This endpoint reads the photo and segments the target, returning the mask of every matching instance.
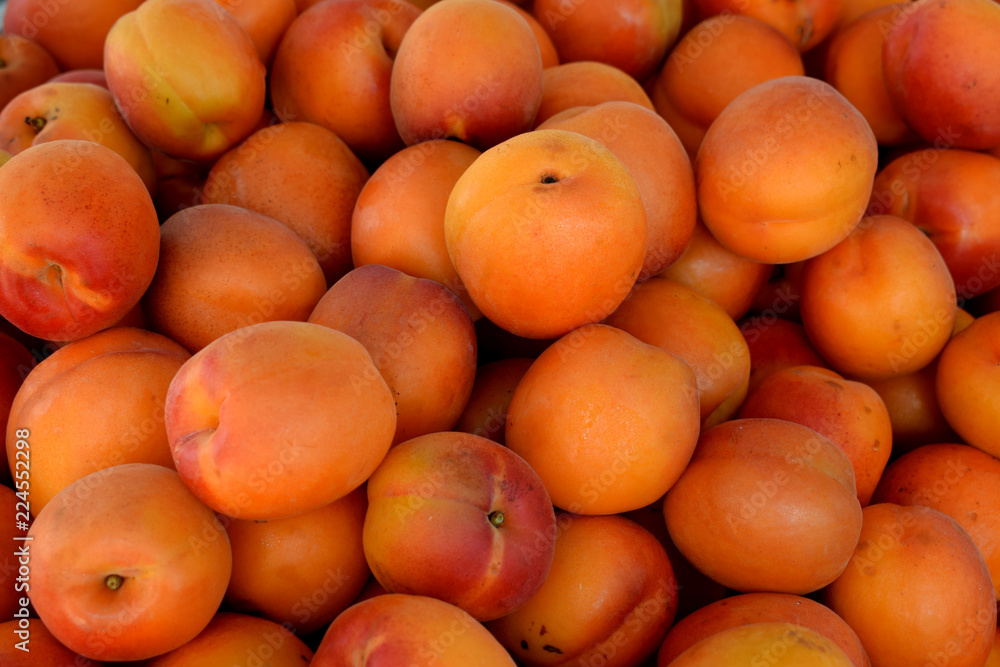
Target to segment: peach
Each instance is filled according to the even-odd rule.
[[[869,197],[877,165],[877,143],[864,117],[829,84],[809,77],[789,76],[766,81],[737,96],[718,116],[707,131],[695,160],[698,200],[703,222],[722,245],[745,257],[765,263],[792,263],[820,254],[842,240],[860,221]]]
[[[258,212],[281,222],[294,231],[307,243],[319,262],[328,284],[332,284],[351,269],[350,240],[351,217],[359,194],[369,176],[367,169],[336,134],[318,125],[300,122],[273,124],[254,133],[238,147],[227,152],[216,161],[208,175],[203,188],[205,203],[230,204]]]
[[[80,655],[62,645],[38,618],[27,618],[8,621],[0,624],[0,634],[12,639],[0,645],[0,662],[7,667],[36,667],[40,665],[49,665],[53,667],[100,667],[102,663],[98,663]]]
[[[207,626],[221,603],[231,571],[231,549],[223,532],[213,542],[196,541],[196,536],[207,526],[219,526],[214,513],[194,497],[174,471],[154,464],[136,463],[115,466],[83,477],[61,491],[38,515],[29,531],[31,559],[30,599],[41,620],[63,645],[91,659],[116,661],[143,660],[174,649],[192,639]]]
[[[430,139],[456,138],[483,151],[530,129],[535,119],[542,95],[542,63],[539,49],[532,30],[516,11],[492,0],[441,0],[424,11],[414,22],[403,38],[393,66],[390,84],[390,103],[396,127],[405,144],[411,145]]]
[[[136,9],[144,0],[61,1],[51,2],[44,0],[9,0],[6,4],[3,27],[3,32],[9,35],[19,35],[35,41],[51,54],[61,69],[100,68],[104,65],[103,47],[107,35],[115,22],[122,16]]]
[[[879,379],[917,371],[930,363],[947,343],[953,328],[957,309],[954,283],[940,254],[929,239],[911,224],[892,215],[869,217],[838,245],[806,263],[801,278],[801,315],[806,332],[814,346],[835,371],[863,379]]]
[[[219,612],[200,634],[182,646],[145,663],[145,667],[189,667],[193,665],[252,664],[265,664],[269,667],[304,667],[313,656],[313,652],[304,642],[283,626],[265,619],[229,612]]]
[[[1000,226],[994,222],[1000,215],[1000,157],[959,149],[941,150],[929,148],[906,152],[888,163],[876,176],[868,209],[869,215],[888,214],[908,220],[929,237],[941,254],[955,283],[958,297],[968,300],[1000,285]]]
[[[583,516],[561,513],[557,515],[558,533],[551,570],[540,590],[520,608],[506,616],[486,624],[489,629],[520,664],[532,667],[600,664],[609,667],[636,665],[654,654],[673,620],[677,605],[677,583],[665,551],[653,535],[637,524],[618,515]]]
[[[951,667],[980,666],[985,663],[991,649],[997,626],[997,607],[989,571],[970,535],[949,516],[928,507],[878,503],[865,507],[861,534],[847,569],[824,590],[823,600],[856,631],[872,661],[878,667],[897,667],[941,663]]]
[[[861,530],[862,517],[851,461],[834,443],[806,426],[778,419],[734,419],[703,431],[688,467],[667,494],[664,505],[665,520],[674,544],[697,568],[720,583],[739,591],[770,591],[802,595],[822,588],[838,577],[847,566]]]
[[[863,508],[869,503],[889,459],[892,448],[892,429],[888,410],[877,392],[866,384],[849,380],[830,370],[815,366],[795,366],[774,372],[758,384],[755,390],[749,393],[739,412],[740,419],[761,417],[782,419],[807,426],[837,445],[848,457],[854,470],[859,502]]]
[[[376,169],[358,195],[352,215],[349,235],[351,256],[356,267],[379,263],[415,277],[430,279],[442,284],[460,298],[474,320],[482,316],[462,284],[448,254],[444,231],[444,217],[449,195],[461,175],[482,154],[478,150],[462,143],[443,139],[426,141],[403,149],[391,156]]]
[[[720,306],[734,320],[739,319],[750,309],[756,296],[767,282],[772,273],[772,266],[743,258],[721,245],[701,223],[697,223],[687,246],[677,260],[659,272],[659,276],[682,284],[707,297]]]
[[[192,352],[198,351],[220,336],[251,324],[280,320],[305,321],[326,290],[326,282],[318,261],[305,242],[290,229],[272,218],[240,207],[220,204],[205,204],[187,208],[171,216],[161,227],[160,259],[156,274],[142,302],[152,328],[178,342]]]
[[[12,405],[10,425],[7,434],[7,459],[13,470],[19,457],[16,432],[30,430],[31,486],[27,492],[32,512],[37,515],[59,491],[78,479],[98,470],[125,463],[152,463],[167,467],[173,467],[163,419],[163,407],[169,384],[190,353],[178,344],[158,334],[127,327],[114,327],[62,347],[38,364],[26,378]]]
[[[615,3],[561,2],[557,0],[536,0],[532,5],[532,12],[548,31],[562,62],[593,61],[606,63],[619,68],[641,83],[659,68],[667,52],[677,39],[681,29],[682,7],[681,0],[629,0]]]
[[[451,430],[461,413],[471,392],[475,377],[477,357],[477,344],[474,326],[461,301],[442,285],[430,280],[412,277],[382,265],[367,265],[353,270],[332,286],[320,300],[307,320],[345,333],[364,345],[391,392],[396,406],[396,426],[393,445],[423,434]]]
[[[477,435],[506,445],[506,435],[505,431],[507,415],[514,391],[532,363],[534,359],[522,357],[511,357],[480,365],[476,371],[476,376],[470,396],[453,430]]]
[[[949,424],[966,442],[996,457],[1000,456],[1000,398],[996,389],[1000,383],[1000,316],[1000,311],[983,315],[949,341],[939,357],[935,382],[936,394],[941,411]]]
[[[812,346],[801,324],[782,319],[772,313],[751,316],[740,321],[739,326],[747,344],[750,356],[750,372],[748,393],[753,391],[765,378],[782,369],[799,365],[823,366],[824,362]]]
[[[635,282],[644,262],[647,240],[647,222],[641,192],[626,166],[609,150],[596,141],[575,132],[552,129],[527,132],[485,152],[460,177],[451,192],[445,214],[445,237],[449,255],[473,302],[487,318],[515,335],[533,338],[556,338],[584,324],[600,321],[618,306]]]
[[[306,636],[326,626],[354,601],[371,575],[363,550],[362,532],[367,505],[365,488],[359,487],[341,498],[321,507],[285,518],[262,521],[223,517],[233,553],[233,570],[225,600],[228,607],[238,611],[263,616],[294,631],[300,636]]]
[[[768,0],[694,0],[693,4],[695,9],[702,18],[735,14],[748,16],[769,24],[777,29],[801,52],[805,52],[813,48],[826,38],[835,28],[840,4],[837,0],[800,0],[784,3],[775,3]]]
[[[352,605],[329,626],[309,667],[337,667],[347,664],[362,656],[366,667],[397,667],[404,665],[418,667],[467,667],[472,664],[483,667],[514,667],[514,662],[503,648],[480,623],[458,607],[434,598],[401,594],[389,594],[378,596]]]
[[[266,66],[270,66],[281,39],[287,29],[298,14],[295,0],[268,0],[264,2],[245,2],[241,0],[213,0],[232,14],[237,21],[250,37],[261,61]]]
[[[271,97],[276,114],[284,121],[302,121],[315,123],[335,132],[371,170],[404,146],[395,126],[389,101],[390,81],[395,56],[405,33],[420,14],[420,9],[406,0],[338,0],[334,2],[317,3],[301,13],[288,28],[276,52],[270,74]]]
[[[135,134],[147,145],[170,156],[201,161],[212,161],[252,133],[264,107],[266,72],[250,38],[233,16],[211,0],[147,0],[115,23],[104,44],[105,71],[109,87],[123,116]]]
[[[681,358],[609,325],[586,325],[559,339],[535,360],[514,391],[507,414],[506,445],[535,468],[556,506],[580,514],[609,514],[639,509],[657,500],[674,484],[688,463],[698,438],[700,422],[696,376]]]
[[[578,106],[591,106],[609,101],[630,101],[651,110],[656,110],[648,95],[639,83],[625,72],[615,66],[595,61],[579,61],[546,68],[543,72],[543,83],[541,99],[535,121],[535,127],[559,112]]]
[[[789,594],[764,592],[738,595],[717,601],[696,611],[673,626],[658,651],[658,667],[666,667],[689,648],[706,638],[732,628],[759,623],[781,623],[802,626],[814,631],[837,646],[850,660],[854,667],[871,667],[871,663],[855,632],[838,616],[830,609],[811,599]]]
[[[50,82],[42,84],[15,97],[0,112],[0,147],[14,155],[33,145],[60,139],[80,139],[98,143],[111,149],[129,162],[151,193],[155,185],[156,175],[151,152],[131,131],[118,112],[112,95],[108,90],[91,84]]]
[[[882,52],[885,85],[893,104],[912,127],[928,142],[946,141],[948,146],[973,149],[990,149],[1000,145],[1000,53],[991,46],[1000,26],[1000,6],[990,0],[944,1],[918,0],[896,15],[887,27]]]
[[[537,129],[561,129],[577,132],[594,139],[613,152],[629,170],[639,188],[646,211],[647,227],[647,248],[639,280],[644,280],[664,270],[679,258],[691,240],[697,218],[697,206],[693,169],[681,143],[672,129],[658,114],[632,102],[612,101],[589,107],[580,107],[560,112],[539,125]]]
[[[46,340],[65,341],[81,338],[113,325],[135,306],[151,282],[157,266],[159,246],[159,226],[152,200],[140,177],[126,160],[110,149],[90,141],[59,140],[31,147],[13,157],[0,171],[0,237],[0,279],[5,297],[0,303],[0,314],[26,333]]]
[[[316,324],[283,321],[256,324],[220,337],[185,362],[172,381],[166,399],[165,413],[167,433],[177,470],[194,494],[216,511],[236,518],[265,520],[313,510],[345,496],[368,478],[388,451],[395,428],[395,411],[392,395],[364,347],[348,335]]]
[[[622,329],[642,341],[661,348],[681,358],[693,371],[697,380],[702,424],[707,427],[725,420],[735,414],[746,395],[750,369],[749,351],[744,339],[732,318],[718,305],[692,289],[672,280],[655,277],[636,287],[618,309],[605,319],[605,324]]]
[[[686,31],[670,53],[659,72],[652,87],[651,97],[657,111],[675,130],[690,156],[694,157],[710,125],[728,104],[740,94],[763,82],[785,76],[804,75],[801,54],[778,29],[756,18],[729,13],[707,18]]]
[[[721,665],[765,664],[780,667],[850,667],[853,663],[836,644],[821,634],[801,625],[784,622],[766,622],[733,627],[706,638],[691,647],[669,664],[678,667],[715,667]]]
[[[50,79],[59,73],[59,67],[47,50],[36,42],[14,34],[0,34],[0,109],[4,108],[9,101],[19,94]]]
[[[518,609],[541,588],[552,562],[556,527],[552,503],[537,473],[516,452],[484,438],[466,433],[442,432],[417,437],[394,447],[367,481],[368,505],[363,532],[364,554],[376,579],[390,592],[431,596],[456,605],[480,621],[495,619]]]

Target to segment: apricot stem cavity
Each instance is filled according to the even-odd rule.
[[[487,516],[490,522],[493,526],[498,528],[502,526],[504,522],[505,518],[503,512],[499,511],[493,511]]]
[[[555,175],[548,173],[543,174],[540,180],[540,183],[545,184],[553,184],[558,182],[559,180]]]
[[[115,574],[110,574],[105,579],[105,584],[109,590],[113,591],[117,590],[122,586],[124,582],[124,578],[122,576]]]
[[[34,117],[25,117],[25,123],[31,126],[37,134],[45,127],[46,123],[46,119],[40,116]]]

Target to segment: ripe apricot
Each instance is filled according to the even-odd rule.
[[[557,113],[578,106],[591,106],[609,101],[630,101],[651,110],[655,110],[648,94],[634,78],[615,66],[595,61],[580,61],[560,64],[543,70],[543,83],[541,100],[535,120],[536,127]]]
[[[287,628],[266,619],[229,612],[219,612],[199,635],[177,649],[156,657],[146,663],[146,667],[193,667],[197,665],[250,664],[265,664],[269,667],[304,667],[313,656],[313,651]]]
[[[715,667],[721,665],[772,665],[780,667],[850,667],[853,663],[837,645],[822,635],[806,627],[792,623],[754,623],[727,629],[703,639],[680,655],[670,664],[676,667]]]

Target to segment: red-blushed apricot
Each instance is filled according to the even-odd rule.
[[[418,278],[425,278],[441,283],[460,298],[475,320],[482,316],[462,284],[448,255],[443,224],[448,199],[452,189],[459,178],[481,153],[467,144],[442,139],[423,142],[403,149],[391,156],[375,170],[358,195],[352,215],[350,229],[350,249],[355,267],[371,264],[381,264]]]
[[[685,285],[705,296],[722,307],[733,320],[739,319],[750,309],[756,296],[772,274],[772,266],[743,258],[720,244],[702,224],[698,223],[695,227],[689,243],[679,258],[657,275]]]
[[[693,171],[683,147],[673,130],[658,114],[632,102],[612,101],[588,107],[579,107],[563,111],[540,124],[537,129],[561,129],[577,132],[596,140],[614,153],[622,162],[636,181],[646,210],[647,230],[647,246],[639,281],[644,280],[660,272],[678,260],[691,240],[697,217],[697,204]]]
[[[496,0],[508,6],[515,10],[528,24],[535,36],[541,58],[543,69],[556,66],[560,64],[559,57],[555,46],[551,38],[546,30],[533,14],[526,9],[508,0]],[[432,4],[435,0],[421,0],[427,4]]]
[[[1000,384],[1000,312],[994,312],[982,316],[950,339],[938,359],[935,382],[936,394],[941,411],[948,423],[966,442],[994,456],[1000,456],[1000,394],[997,389]]]
[[[285,518],[268,520],[254,520],[223,518],[233,553],[233,569],[225,599],[227,606],[234,610],[263,616],[304,636],[323,628],[352,603],[370,576],[362,545],[362,529],[367,505],[365,488],[359,487],[338,500],[318,508]]]
[[[453,430],[474,434],[502,444],[506,444],[506,421],[510,403],[515,389],[534,360],[524,357],[513,357],[498,360],[481,365],[476,369],[476,376],[470,396]]]
[[[900,505],[923,505],[947,514],[966,530],[977,546],[991,574],[996,594],[1000,599],[1000,513],[989,499],[997,497],[1000,492],[1000,461],[986,453],[970,446],[957,444],[931,444],[916,448],[900,457],[887,468],[880,481],[872,500],[877,503],[892,503]]]
[[[88,0],[50,3],[43,0],[8,0],[5,10],[3,32],[9,35],[19,35],[35,41],[51,54],[61,69],[90,68],[101,68],[104,62],[103,49],[106,37],[114,23],[122,16],[134,10],[141,4],[142,0]]]
[[[390,85],[390,103],[396,127],[405,144],[411,145],[430,139],[455,138],[483,151],[530,129],[537,113],[542,93],[542,61],[534,33],[516,11],[492,0],[440,0],[424,11],[414,22],[401,41],[392,70]]]
[[[799,0],[788,3],[775,3],[764,0],[694,0],[694,6],[699,15],[703,18],[734,13],[752,17],[775,27],[801,52],[806,52],[820,43],[835,27],[840,3],[835,0]]]
[[[781,593],[762,592],[738,595],[714,602],[696,611],[676,623],[668,633],[658,652],[658,667],[666,667],[687,649],[706,638],[728,629],[758,623],[788,623],[809,628],[834,643],[850,660],[854,667],[872,667],[868,657],[855,632],[829,608],[809,598]]]
[[[617,67],[641,83],[659,68],[667,52],[677,39],[681,28],[682,7],[680,0],[630,0],[613,3],[579,3],[568,5],[557,0],[537,0],[532,3],[532,13],[548,31],[562,62],[597,61]]]
[[[823,600],[856,631],[875,667],[908,667],[934,663],[958,667],[983,665],[990,652],[997,623],[996,601],[989,571],[970,535],[950,517],[936,510],[917,505],[907,507],[885,502],[865,507],[861,535],[847,568],[823,593]]]
[[[95,662],[72,651],[61,644],[38,618],[31,618],[10,620],[0,624],[0,635],[12,639],[0,644],[0,662],[7,667],[37,667],[42,664],[51,667],[101,667],[102,663]]]
[[[441,284],[425,279],[412,277],[389,267],[372,264],[354,269],[332,286],[316,305],[308,321],[345,333],[364,345],[391,392],[396,406],[396,427],[393,444],[424,434],[452,429],[472,392],[477,362],[477,344],[474,325],[461,301]]]
[[[833,371],[818,366],[795,366],[774,372],[758,384],[754,391],[749,393],[739,412],[739,418],[761,417],[783,419],[805,425],[826,437],[846,454],[854,469],[858,498],[862,508],[868,504],[890,457],[892,446],[892,429],[889,414],[879,394],[866,384],[846,379]]]
[[[144,183],[127,161],[109,148],[85,140],[58,140],[30,147],[15,156],[0,169],[0,274],[0,315],[28,334],[47,340],[64,341],[79,339],[113,325],[135,306],[152,281],[157,265],[160,240],[155,208]]]
[[[785,622],[772,623],[757,623],[729,628],[702,640],[687,650],[669,664],[678,667],[715,667],[721,665],[765,665],[781,667],[849,667],[853,664],[846,654],[833,642],[821,634],[803,626]]]
[[[146,667],[194,667],[198,665],[242,665],[261,664],[270,667],[304,667],[313,656],[313,651],[300,639],[287,628],[266,619],[230,612],[219,612],[199,635],[182,646],[145,663]]]
[[[347,664],[362,656],[366,667],[397,667],[404,665],[419,667],[467,667],[472,664],[483,667],[514,667],[514,662],[503,648],[480,623],[458,607],[434,598],[401,594],[385,594],[354,604],[337,617],[325,633],[309,667],[337,667]]]
[[[367,481],[368,506],[363,529],[364,554],[374,576],[390,592],[431,596],[456,605],[480,621],[495,619],[518,609],[541,588],[552,562],[556,528],[552,502],[537,473],[514,451],[484,438],[467,433],[441,432],[418,437],[394,447]]]
[[[198,351],[221,336],[249,325],[270,321],[305,321],[327,289],[321,266],[305,241],[287,226],[268,216],[240,207],[221,204],[204,204],[183,209],[166,220],[161,228],[160,257],[156,274],[143,299],[143,307],[152,328],[178,342],[192,352]]]
[[[914,372],[926,366],[939,354],[951,335],[957,311],[955,285],[940,254],[929,239],[910,223],[892,215],[867,217],[838,245],[806,262],[800,282],[801,296],[800,310],[804,327],[813,345],[835,371],[861,379],[879,379]]]
[[[271,96],[276,115],[284,121],[302,121],[315,123],[335,132],[371,170],[404,146],[395,126],[390,105],[390,81],[395,57],[404,35],[421,12],[417,6],[405,0],[339,0],[338,2],[314,3],[294,20],[281,40],[270,71]]]
[[[59,67],[46,49],[36,42],[16,34],[0,34],[0,109],[4,108],[8,102],[19,94],[46,81],[59,74]]]
[[[888,163],[876,176],[868,209],[870,215],[889,214],[908,220],[924,233],[940,252],[955,283],[958,297],[968,300],[1000,285],[1000,226],[994,222],[1000,215],[1000,159],[992,155],[959,149],[926,148],[906,152]]]
[[[764,379],[773,373],[785,368],[803,365],[823,367],[824,362],[812,346],[801,324],[779,318],[773,311],[763,315],[755,315],[742,319],[738,324],[747,344],[750,356],[750,372],[748,393],[753,391]]]
[[[234,205],[266,215],[286,225],[304,240],[318,260],[328,284],[332,284],[351,269],[351,217],[360,192],[369,176],[368,171],[342,140],[329,130],[311,123],[290,122],[271,125],[258,131],[217,160],[208,174],[203,190],[205,203]]]
[[[667,494],[664,505],[665,522],[676,546],[696,567],[720,583],[742,592],[765,591],[805,594],[826,586],[845,570],[860,533],[862,517],[850,460],[836,445],[808,427],[781,419],[734,419],[703,431],[688,467]]]
[[[800,76],[787,76],[763,82],[737,96],[717,117],[707,131],[694,162],[700,213],[705,224],[722,245],[745,257],[767,263],[797,262],[819,254],[841,241],[858,224],[867,205],[877,165],[877,142],[863,116],[832,86],[815,78]]]
[[[657,112],[665,118],[678,135],[690,156],[694,157],[708,128],[729,102],[745,91],[763,82],[784,76],[805,75],[800,53],[782,33],[772,26],[755,18],[738,14],[727,13],[707,18],[686,31],[670,53],[659,72],[652,87],[651,98]]]
[[[178,472],[195,495],[221,514],[244,519],[273,519],[313,510],[343,497],[366,481],[388,451],[395,428],[395,410],[392,395],[364,347],[346,334],[316,324],[282,321],[252,325],[217,339],[184,363],[171,383],[165,405],[167,435]]]
[[[683,359],[611,326],[596,324],[579,328],[550,345],[533,363],[515,389],[507,412],[506,445],[526,460],[540,476],[556,506],[580,514],[609,514],[639,509],[662,497],[684,470],[697,442],[700,425],[697,379]]]
[[[543,84],[541,100],[535,121],[535,127],[559,112],[578,106],[591,106],[609,101],[630,101],[651,110],[655,110],[648,94],[634,78],[615,66],[595,61],[578,61],[547,68],[543,71]]]
[[[672,280],[655,277],[634,288],[626,300],[604,321],[608,325],[622,329],[644,342],[661,348],[681,358],[695,374],[699,393],[700,413],[704,428],[719,423],[735,414],[746,395],[750,365],[749,353],[744,339],[735,323],[720,306],[692,289]]]
[[[252,133],[264,109],[266,71],[249,36],[233,15],[211,0],[147,0],[115,22],[104,43],[104,68],[109,88],[122,115],[134,133],[149,147],[173,157],[210,162]]]
[[[486,317],[513,334],[533,338],[556,338],[581,325],[600,321],[618,306],[637,279],[646,255],[647,220],[640,190],[623,162],[598,142],[575,132],[554,129],[526,132],[483,153],[458,179],[449,197],[444,220],[446,242],[450,258],[471,299]]]
[[[106,146],[127,160],[151,192],[155,185],[156,175],[151,152],[131,131],[116,109],[114,99],[107,89],[89,84],[48,82],[35,87],[15,97],[0,112],[0,148],[14,155],[33,145],[60,139],[74,139],[90,141]]]
[[[261,2],[245,2],[241,0],[213,0],[232,14],[250,37],[262,63],[270,66],[279,43],[286,30],[298,14],[294,0],[268,0]]]
[[[59,641],[75,652],[97,660],[143,660],[179,647],[201,632],[217,612],[230,577],[232,556],[229,543],[221,526],[211,541],[195,539],[206,526],[219,526],[215,513],[196,499],[174,471],[154,464],[135,463],[116,466],[83,477],[61,491],[37,516],[27,536],[32,539],[30,599],[39,617]]]
[[[891,24],[904,12],[910,11],[904,3],[877,8],[863,15],[850,24],[835,32],[830,42],[825,62],[825,79],[839,91],[858,109],[868,122],[880,146],[911,143],[920,138],[902,117],[890,98],[883,75],[882,58],[883,42]]]
[[[151,463],[173,468],[163,417],[163,408],[169,384],[190,353],[172,340],[155,333],[128,327],[114,327],[64,346],[39,363],[28,375],[13,402],[7,438],[7,458],[12,470],[20,456],[16,432],[25,429],[30,431],[31,486],[26,489],[32,512],[38,514],[61,489],[78,479],[98,470],[125,463]]]
[[[1000,27],[1000,6],[988,0],[918,0],[899,13],[886,28],[882,57],[885,84],[893,104],[912,127],[928,142],[945,142],[948,146],[973,149],[990,149],[1000,145],[1000,53],[991,46]]]
[[[557,517],[558,532],[551,570],[538,593],[513,613],[485,625],[520,664],[532,667],[541,666],[602,664],[611,667],[640,664],[646,657],[652,656],[673,621],[677,605],[677,583],[668,557],[657,539],[641,526],[618,515],[587,516],[559,513]]]

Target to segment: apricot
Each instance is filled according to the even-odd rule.
[[[861,535],[847,568],[824,592],[823,600],[855,630],[875,666],[888,667],[946,663],[951,666],[960,667],[984,664],[990,652],[997,625],[996,599],[989,571],[972,538],[950,517],[934,509],[916,505],[908,507],[879,502],[865,507]]]
[[[426,279],[416,278],[382,265],[367,265],[353,270],[332,286],[317,304],[307,320],[345,333],[364,345],[391,392],[396,406],[396,426],[393,444],[432,432],[450,430],[458,419],[472,390],[477,362],[477,344],[474,326],[460,300],[442,285]]]
[[[707,18],[686,31],[671,51],[655,79],[652,87],[651,98],[656,110],[674,129],[690,156],[694,158],[709,126],[728,104],[740,94],[763,82],[784,76],[805,75],[800,53],[778,29],[758,19],[732,13]]]
[[[553,560],[549,575],[538,592],[519,609],[485,625],[520,663],[527,666],[582,665],[600,664],[612,667],[638,664],[653,655],[673,621],[677,604],[677,583],[669,560],[663,548],[653,535],[636,523],[617,515],[587,516],[559,513],[557,517],[558,532]]]
[[[527,23],[535,36],[542,62],[543,70],[547,68],[556,66],[560,64],[559,56],[550,36],[546,30],[533,14],[526,9],[508,0],[496,0],[514,9]],[[428,5],[437,0],[421,0]]]
[[[166,220],[161,228],[160,259],[155,277],[143,299],[143,306],[152,328],[178,342],[192,352],[196,352],[223,335],[252,324],[277,320],[305,321],[327,289],[322,269],[308,245],[293,231],[273,218],[237,206],[218,204],[204,204],[183,209]]]
[[[937,361],[917,371],[880,380],[869,380],[865,383],[876,391],[886,406],[892,427],[893,449],[892,456],[896,458],[922,445],[945,442],[957,442],[961,439],[950,426],[941,411],[936,391]]]
[[[401,41],[392,70],[390,85],[390,105],[397,130],[405,143],[411,145],[427,140],[454,138],[484,151],[531,128],[538,110],[542,92],[542,64],[539,48],[533,32],[515,10],[492,0],[441,0],[428,8],[416,19]]]
[[[258,614],[294,631],[300,636],[306,636],[326,626],[354,601],[371,575],[363,552],[362,531],[367,505],[365,488],[359,487],[341,498],[321,507],[285,518],[266,520],[223,518],[233,553],[233,570],[225,598],[228,608],[250,614]]]
[[[510,403],[515,389],[533,362],[531,358],[513,357],[482,364],[477,368],[474,384],[468,400],[452,430],[473,434],[490,439],[500,444],[506,444],[506,421]]]
[[[165,409],[167,433],[177,470],[196,496],[215,510],[232,517],[256,520],[279,518],[315,509],[345,496],[368,478],[388,451],[395,428],[395,410],[392,395],[364,347],[348,335],[316,324],[284,321],[252,325],[218,338],[183,364],[169,387]]]
[[[742,256],[765,263],[797,262],[820,254],[842,240],[858,224],[867,204],[877,166],[877,142],[863,116],[834,88],[821,80],[800,76],[786,76],[760,83],[733,99],[710,125],[694,161],[699,208],[704,223],[720,243]]]
[[[598,324],[581,327],[555,342],[536,359],[515,389],[507,412],[506,445],[526,460],[539,475],[556,506],[581,514],[619,513],[644,507],[662,496],[679,477],[690,459],[698,438],[700,421],[696,375],[681,358],[612,326]]]
[[[704,18],[735,13],[755,18],[776,28],[801,52],[805,52],[813,48],[826,38],[835,28],[840,3],[835,0],[799,0],[787,3],[774,3],[767,0],[694,0],[693,5],[700,16]]]
[[[639,280],[644,280],[660,272],[677,261],[691,240],[697,218],[697,204],[693,170],[684,149],[673,130],[658,114],[632,102],[613,101],[586,107],[565,110],[541,123],[536,129],[560,129],[574,131],[596,140],[614,153],[622,162],[636,181],[646,210],[647,230],[647,246]]]
[[[626,300],[604,321],[608,325],[622,329],[642,341],[661,348],[681,358],[695,374],[699,395],[700,415],[704,428],[713,425],[734,415],[746,396],[750,366],[749,352],[744,339],[735,323],[719,305],[688,287],[666,278],[655,277],[635,287]]]
[[[59,74],[59,67],[47,50],[35,41],[10,33],[12,34],[0,34],[0,109],[4,108],[9,101],[21,93],[45,82]]]
[[[8,620],[0,625],[0,634],[12,639],[0,645],[0,662],[7,667],[36,667],[40,665],[48,665],[52,667],[100,667],[102,663],[95,662],[72,651],[61,644],[38,618]],[[28,644],[22,644],[22,636],[27,638]]]
[[[717,601],[698,610],[676,623],[668,633],[658,653],[658,667],[666,667],[689,648],[704,639],[733,628],[760,623],[777,623],[792,624],[810,629],[836,645],[855,667],[872,667],[868,657],[855,632],[843,620],[827,607],[811,599],[795,595],[762,592],[738,595]]]
[[[812,346],[801,324],[780,318],[772,312],[762,315],[755,315],[742,319],[739,323],[740,330],[746,341],[750,356],[750,371],[748,393],[753,391],[765,378],[782,369],[800,365],[823,366],[824,362]]]
[[[688,467],[667,494],[663,507],[667,527],[676,546],[697,568],[719,582],[740,592],[769,591],[802,595],[822,588],[838,577],[847,566],[861,530],[861,513],[851,461],[834,443],[806,426],[778,419],[734,419],[703,431]]]
[[[917,371],[930,363],[947,343],[953,328],[957,309],[954,283],[940,254],[929,239],[911,224],[892,215],[868,217],[835,247],[808,261],[803,270],[800,286],[802,297],[800,308],[803,324],[811,342],[835,371],[861,379],[880,379]]]
[[[58,140],[30,147],[12,158],[0,170],[0,243],[4,250],[0,263],[0,280],[4,285],[5,298],[0,301],[0,315],[28,334],[47,340],[66,341],[82,338],[115,324],[137,304],[151,282],[157,266],[160,241],[159,226],[152,200],[142,180],[128,162],[109,148],[83,140]]]
[[[338,667],[363,656],[366,667],[397,667],[401,665],[420,667],[467,667],[472,664],[488,667],[514,667],[514,662],[503,648],[480,623],[458,607],[434,598],[401,594],[385,594],[354,604],[337,617],[325,633],[309,667]]]
[[[427,141],[401,150],[390,157],[377,168],[358,194],[352,213],[349,236],[351,256],[355,267],[371,264],[381,264],[418,278],[425,278],[441,283],[459,297],[475,320],[482,316],[462,284],[448,255],[444,231],[444,217],[449,195],[461,175],[482,153],[463,143],[441,139]]]
[[[1000,455],[1000,396],[996,389],[1000,384],[1000,312],[993,312],[979,317],[968,327],[951,338],[945,346],[938,360],[935,383],[937,399],[942,413],[949,424],[967,444],[974,446],[995,457]]]
[[[268,67],[271,63],[280,41],[288,27],[298,15],[295,0],[268,0],[264,2],[245,2],[241,0],[213,0],[232,14],[250,37],[262,63]]]
[[[342,140],[329,130],[311,123],[291,122],[270,125],[256,132],[239,145],[219,158],[209,172],[203,188],[205,203],[234,205],[266,215],[286,225],[304,240],[318,260],[328,285],[332,284],[351,269],[351,217],[360,192],[369,176],[367,169]]]
[[[143,660],[177,648],[193,638],[208,625],[221,603],[231,572],[231,549],[214,513],[192,495],[175,471],[154,464],[134,463],[115,466],[87,475],[66,487],[38,514],[27,535],[32,538],[30,599],[39,617],[57,639],[69,649],[92,659],[114,661]],[[218,529],[212,541],[196,539],[206,527]]]
[[[670,664],[676,667],[714,667],[720,665],[764,664],[786,667],[848,667],[854,664],[837,645],[822,635],[808,628],[792,623],[754,623],[724,630],[699,642],[680,655]]]
[[[535,122],[536,127],[557,113],[578,106],[592,106],[609,101],[630,101],[651,110],[655,110],[648,94],[634,78],[615,66],[595,61],[577,61],[546,68],[543,72],[542,94]]]
[[[314,655],[304,642],[286,628],[269,620],[230,612],[219,612],[199,635],[180,647],[147,662],[145,667],[188,667],[230,664],[265,664],[269,667],[304,667]]]
[[[638,278],[646,253],[647,220],[640,190],[626,167],[612,152],[594,140],[574,132],[553,129],[527,132],[483,153],[458,179],[449,197],[444,223],[448,253],[472,300],[484,315],[509,332],[529,338],[556,338],[581,325],[600,321],[615,309]]]

